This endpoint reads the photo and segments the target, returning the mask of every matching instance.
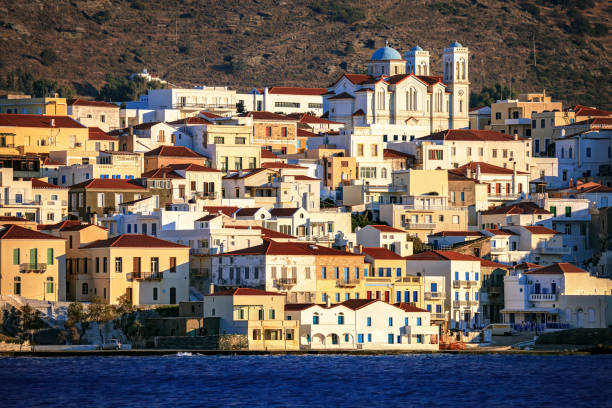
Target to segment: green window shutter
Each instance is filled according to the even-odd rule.
[[[20,250],[19,248],[15,248],[14,250],[13,248],[13,264],[16,265],[20,264]]]
[[[53,248],[48,248],[47,251],[47,264],[49,265],[53,265],[54,263],[54,252]]]
[[[36,248],[32,248],[31,250],[30,248],[30,265],[32,268],[36,268],[37,264],[37,250]]]

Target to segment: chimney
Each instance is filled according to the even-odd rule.
[[[514,135],[514,140],[518,140],[518,135],[516,132]]]
[[[215,287],[214,283],[211,283],[209,287],[209,292],[210,294],[214,294],[214,291]]]
[[[50,120],[50,126],[53,127],[55,126],[55,120],[56,119],[52,118]]]
[[[481,175],[481,171],[480,164],[477,164],[476,169],[476,180],[478,180],[479,182]]]
[[[91,217],[91,223],[94,225],[98,225],[98,220],[97,213],[93,213]]]

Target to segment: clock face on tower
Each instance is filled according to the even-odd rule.
[[[459,90],[458,93],[459,96],[461,96],[465,93],[464,92],[463,90]]]

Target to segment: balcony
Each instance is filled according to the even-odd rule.
[[[43,263],[23,263],[19,265],[19,269],[20,273],[45,273],[47,269],[47,264]]]
[[[464,280],[454,280],[453,283],[453,288],[468,287],[474,287],[478,285],[478,281]]]
[[[570,255],[571,253],[571,248],[565,247],[554,247],[538,246],[540,247],[536,247],[535,251],[540,254],[547,255]]]
[[[205,199],[212,200],[217,198],[217,192],[204,192],[206,193],[201,192],[197,192],[192,194],[193,198],[200,199]]]
[[[479,304],[479,302],[478,301],[470,300],[453,300],[453,307],[456,308],[468,306],[478,306]]]
[[[531,119],[529,118],[508,118],[510,119],[505,119],[505,125],[527,125],[531,126]]]
[[[430,315],[430,319],[433,320],[446,320],[446,314],[444,313],[431,313]]]
[[[437,224],[429,223],[415,223],[408,221],[406,221],[402,223],[402,227],[405,229],[421,229],[426,230],[435,229],[436,225]]]
[[[502,254],[510,250],[511,249],[507,246],[504,246],[500,247],[491,247],[491,253],[494,254]]]
[[[190,255],[208,255],[211,253],[211,249],[209,248],[190,248],[189,251]]]
[[[499,295],[502,293],[503,289],[501,286],[492,286],[487,288],[487,292],[491,295]]]
[[[186,109],[201,110],[199,109],[208,110],[213,110],[217,109],[224,110],[236,110],[236,104],[221,104],[195,103],[186,102],[184,103],[178,103],[172,104],[171,109]],[[163,108],[168,106],[159,106]]]
[[[220,286],[231,287],[239,287],[241,286],[241,282],[238,280],[239,281],[234,281],[227,279],[217,279],[215,283],[213,278],[213,282]]]
[[[142,271],[138,272],[133,272],[129,274],[126,275],[128,275],[128,279],[134,280],[151,281],[159,281],[163,279],[163,272],[145,272]]]
[[[421,277],[413,276],[408,276],[404,277],[400,277],[396,279],[396,283],[414,283],[418,284],[421,283],[422,278]]]
[[[529,296],[529,300],[533,302],[546,301],[556,301],[557,299],[557,294],[530,294]]]
[[[353,287],[357,286],[360,282],[360,279],[337,279],[336,282],[336,286],[345,288],[346,287]]]
[[[444,299],[445,297],[445,293],[443,292],[425,292],[425,300],[437,300]]]
[[[284,289],[291,289],[297,282],[296,283],[296,278],[279,278],[274,280],[274,285],[279,288]]]

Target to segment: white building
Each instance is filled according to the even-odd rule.
[[[438,350],[439,327],[430,325],[429,311],[403,304],[393,305],[374,299],[353,299],[331,306],[312,304],[286,304],[285,309],[285,319],[300,321],[300,348],[316,350],[352,349],[389,350]]]
[[[323,95],[328,92],[327,88],[310,88],[292,87],[274,86],[270,88],[253,88],[248,94],[237,94],[236,98],[239,104],[241,101],[245,111],[267,111],[282,114],[305,113],[311,113],[317,116],[321,116],[324,112],[324,99]]]
[[[469,49],[454,41],[443,53],[443,76],[430,75],[429,53],[416,45],[402,58],[400,53],[387,45],[375,51],[369,61],[367,74],[345,74],[329,88],[329,93],[325,95],[329,118],[331,120],[345,123],[347,127],[364,126],[371,127],[373,134],[392,135],[405,140],[426,135],[449,128],[465,128],[469,127],[468,112],[469,82],[468,77]]]
[[[409,238],[409,234],[407,231],[385,225],[367,225],[362,228],[356,230],[356,238],[357,244],[366,247],[376,247],[385,248],[390,250],[401,256],[408,256],[413,254],[413,242]]]
[[[567,187],[571,182],[583,177],[599,177],[603,169],[610,167],[611,156],[610,139],[612,136],[612,130],[602,130],[598,131],[590,131],[567,137],[555,140],[555,154],[559,163],[559,172],[558,187]]]

